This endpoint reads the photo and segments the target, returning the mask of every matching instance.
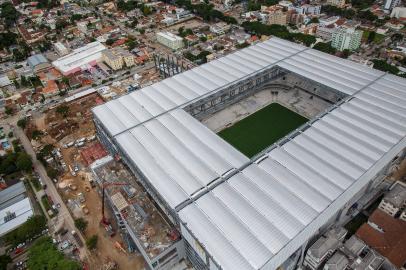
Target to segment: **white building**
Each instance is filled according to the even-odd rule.
[[[66,48],[65,44],[64,46],[61,42],[57,42],[53,44],[55,50],[59,56],[64,56],[68,54],[69,52],[70,51]]]
[[[0,192],[0,237],[7,233],[15,229],[21,225],[29,219],[34,214],[32,206],[29,199],[26,194],[26,190],[23,182],[19,182],[1,191]]]
[[[379,209],[380,209],[386,213],[394,217],[401,211],[405,209],[406,203],[406,185],[403,183],[398,181],[392,186],[390,190],[384,197],[379,205]]]
[[[180,49],[180,48],[184,47],[184,45],[183,38],[172,33],[168,32],[159,32],[156,34],[157,40],[157,41],[163,45],[168,47],[174,50]]]
[[[73,50],[73,52],[56,60],[52,62],[52,65],[62,72],[65,76],[75,72],[88,69],[95,65],[96,65],[97,61],[100,61],[102,57],[102,51],[107,48],[98,41],[95,41],[77,49]]]
[[[340,28],[332,34],[332,47],[336,48],[337,50],[342,51],[347,49],[351,51],[358,49],[360,47],[363,31],[359,30],[357,30],[354,28]]]
[[[384,6],[384,10],[389,12],[396,7],[401,3],[401,0],[385,0]]]

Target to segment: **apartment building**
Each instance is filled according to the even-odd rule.
[[[380,209],[389,215],[393,217],[398,214],[403,210],[405,209],[406,205],[406,185],[399,181],[394,184],[389,192],[384,197],[379,205],[379,209]],[[406,215],[403,211],[403,214],[406,219]]]
[[[384,10],[387,11],[392,11],[392,9],[400,5],[401,1],[402,0],[386,0],[384,4]]]
[[[181,48],[184,47],[183,37],[182,39],[181,37],[169,32],[159,32],[156,34],[157,40],[157,41],[163,45],[168,47],[172,49],[172,50],[176,50]]]
[[[307,267],[308,269],[315,270],[320,268],[322,264],[328,260],[338,248],[342,240],[345,236],[347,232],[344,228],[337,228],[330,231],[323,236],[318,239],[308,250],[305,257],[303,265]]]
[[[129,52],[120,47],[118,47],[111,49],[107,49],[103,51],[102,52],[102,58],[103,60],[111,69],[116,70],[122,69],[124,66],[129,67],[134,66],[135,64],[134,56]]]
[[[357,30],[354,28],[340,28],[332,34],[332,47],[336,48],[337,50],[342,51],[347,49],[351,51],[353,51],[359,48],[361,44],[361,42],[363,31],[359,30]]]
[[[346,1],[344,0],[327,0],[327,4],[339,7],[341,7],[341,8],[345,6]]]
[[[287,24],[287,16],[286,12],[283,11],[283,7],[279,5],[273,5],[273,6],[266,7],[268,6],[261,6],[261,12],[266,13],[268,16],[268,24],[270,25],[274,24],[285,25]]]

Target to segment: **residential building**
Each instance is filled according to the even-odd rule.
[[[64,56],[68,54],[69,52],[70,51],[66,48],[65,44],[64,46],[61,42],[57,42],[53,44],[55,50],[59,56]]]
[[[340,242],[345,236],[346,230],[342,228],[338,228],[330,231],[324,236],[320,237],[307,251],[304,261],[304,266],[306,266],[310,269],[314,270],[319,268],[322,264],[330,258],[332,254],[336,251],[339,246]]]
[[[28,66],[31,68],[34,73],[37,73],[44,70],[51,68],[52,66],[46,58],[41,54],[38,54],[28,57],[27,62]]]
[[[384,197],[379,205],[379,209],[380,209],[389,215],[393,217],[394,217],[398,214],[405,208],[406,204],[406,185],[403,183],[398,181],[394,184],[390,190]]]
[[[338,251],[326,262],[326,263],[323,268],[323,270],[345,270],[348,266],[350,262],[349,260],[342,252]]]
[[[333,33],[337,30],[336,28],[332,27],[318,27],[316,32],[316,36],[321,38],[326,41],[330,41],[332,38]]]
[[[28,197],[27,196],[25,187],[22,181],[18,183],[5,189],[0,192],[0,237],[11,231],[15,229],[24,223],[29,218],[34,214],[32,206]]]
[[[120,47],[114,47],[116,48],[103,50],[102,53],[102,58],[104,62],[114,70],[118,70],[123,68],[124,65],[128,67],[135,66],[134,55]]]
[[[359,30],[357,30],[354,28],[340,28],[332,34],[332,47],[336,48],[337,50],[342,51],[347,49],[351,51],[358,49],[360,47],[363,31]]]
[[[287,14],[283,11],[283,7],[279,5],[273,5],[273,6],[266,7],[268,6],[261,6],[261,12],[268,14],[268,24],[270,25],[277,24],[282,25],[286,25],[287,23]]]
[[[172,49],[172,50],[176,50],[181,48],[185,46],[184,45],[183,38],[172,33],[168,32],[159,32],[156,34],[157,40],[157,41],[163,45],[168,47]]]
[[[393,8],[390,16],[391,18],[395,18],[403,20],[406,18],[406,7],[397,7]]]
[[[401,2],[401,0],[385,0],[384,5],[384,10],[388,12],[393,11],[391,10],[398,6]]]
[[[345,6],[346,0],[327,0],[327,4],[339,7],[341,8]]]
[[[356,234],[360,239],[390,261],[393,265],[399,269],[405,266],[406,262],[406,220],[397,219],[379,209],[376,209],[369,218],[368,223],[363,224],[358,230]]]

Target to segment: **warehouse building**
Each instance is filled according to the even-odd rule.
[[[84,46],[76,49],[71,53],[60,58],[52,62],[52,65],[58,69],[65,76],[79,71],[84,70],[90,69],[97,64],[98,61],[101,61],[102,57],[102,51],[107,48],[97,40]]]
[[[23,182],[19,182],[1,191],[0,192],[0,236],[2,236],[13,230],[17,228],[27,221],[34,214],[32,206],[28,197],[27,196],[26,190]]]
[[[183,238],[185,253],[196,269],[273,269],[292,269],[303,259],[306,248],[317,235],[326,231],[331,223],[338,223],[347,218],[347,212],[360,198],[378,185],[392,162],[396,162],[406,147],[406,80],[278,38],[272,39],[236,52],[104,104],[92,109],[99,138],[111,153],[121,157],[174,225],[179,229]],[[231,146],[202,124],[199,120],[261,90],[289,81],[301,81],[301,89],[334,103],[329,109],[250,159]]]

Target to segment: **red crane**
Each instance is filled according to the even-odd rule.
[[[122,186],[129,185],[128,183],[122,182],[104,182],[102,185],[102,218],[101,223],[104,225],[109,225],[109,223],[105,216],[105,188],[109,187],[110,186]]]

